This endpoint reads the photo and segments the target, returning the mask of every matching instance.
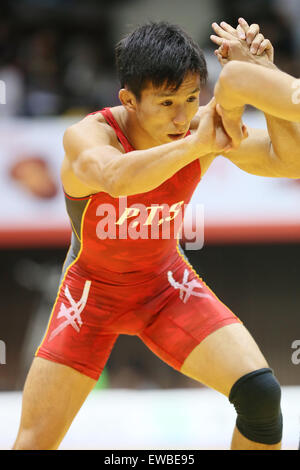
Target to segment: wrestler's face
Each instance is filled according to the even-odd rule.
[[[191,121],[198,110],[199,105],[200,83],[200,78],[199,74],[189,73],[186,77],[177,91],[165,87],[155,88],[151,83],[142,91],[140,100],[136,101],[136,116],[140,127],[148,138],[153,140],[152,145],[159,145],[177,140],[183,138],[189,129]]]

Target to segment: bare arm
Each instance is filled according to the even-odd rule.
[[[259,65],[236,61],[233,61],[226,64],[221,73],[218,81],[215,87],[215,93],[216,101],[224,108],[228,110],[243,106],[247,104],[251,105],[272,116],[290,121],[300,121],[300,81],[289,75],[279,70],[271,70]]]
[[[230,140],[220,125],[216,125],[215,120],[216,116],[215,103],[210,102],[205,108],[197,132],[181,140],[162,145],[145,150],[139,150],[128,152],[126,156],[114,146],[104,126],[91,121],[85,121],[71,127],[66,132],[64,136],[64,146],[66,153],[66,157],[76,177],[88,187],[95,191],[104,191],[115,197],[123,195],[131,195],[149,191],[157,187],[189,163],[202,156],[220,151],[230,145]]]
[[[250,71],[259,68],[259,72],[263,71],[261,75],[266,78],[265,73],[269,74],[272,73],[276,75],[276,82],[279,87],[281,83],[277,81],[277,71],[266,69],[262,66],[258,66],[241,62],[232,62],[224,66],[223,72],[227,67],[234,71],[234,74],[240,71],[240,67],[247,68],[247,74],[240,76],[237,85],[243,89],[250,89],[252,96],[256,101],[257,106],[260,99],[265,104],[256,107],[263,107],[268,130],[248,129],[249,137],[244,141],[238,149],[230,152],[226,155],[230,160],[240,168],[249,173],[262,176],[296,178],[300,178],[300,123],[293,122],[271,115],[273,102],[277,100],[276,107],[280,101],[283,107],[286,106],[276,93],[273,95],[266,80],[264,87],[262,83],[256,88],[252,83],[256,83],[251,75]],[[230,128],[240,121],[243,113],[245,103],[235,102],[233,107],[233,102],[229,100],[225,103],[224,101],[220,111],[225,129],[230,133]],[[229,94],[231,87],[229,84]],[[270,101],[266,105],[266,100]],[[225,80],[226,76],[224,72]]]
[[[291,87],[293,79],[276,68],[272,62],[273,58],[273,49],[271,43],[260,34],[258,25],[251,25],[251,27],[243,20],[242,24],[244,29],[245,37],[256,35],[249,47],[246,41],[238,38],[236,31],[229,25],[222,23],[222,29],[217,24],[213,27],[220,37],[216,42],[224,45],[224,40],[226,45],[224,54],[229,62],[224,68],[221,74],[222,76],[216,87],[216,93],[224,92],[224,87],[228,85],[228,93],[225,97],[222,105],[218,102],[218,108],[226,131],[230,133],[230,128],[240,122],[246,102],[240,97],[249,93],[252,102],[256,101],[257,107],[263,108],[269,132],[257,130],[250,130],[248,139],[241,145],[239,149],[228,154],[228,158],[239,167],[247,172],[263,176],[296,178],[300,178],[300,153],[299,149],[300,135],[300,124],[285,120],[271,114],[279,106],[280,110],[295,107],[295,105],[290,106],[292,99]],[[273,92],[272,86],[279,88],[283,74],[285,78],[285,86],[289,85],[284,91],[283,100],[279,94]],[[264,50],[265,45],[269,53],[260,54],[260,46]],[[250,53],[254,43],[257,54]],[[260,76],[260,82],[255,79]],[[269,82],[271,76],[271,87]]]
[[[277,142],[274,146],[268,133],[266,130],[248,128],[249,137],[243,141],[238,149],[230,151],[224,156],[241,169],[250,174],[267,177],[271,177],[300,178],[300,150],[291,143],[286,142],[280,149]],[[287,128],[285,137],[289,138],[290,130]],[[289,151],[284,151],[289,147]]]

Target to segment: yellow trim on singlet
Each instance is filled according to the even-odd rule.
[[[80,238],[77,233],[73,224],[73,221],[71,219],[70,217],[70,219],[71,225],[74,232],[79,242],[81,242]]]
[[[220,300],[213,291],[212,291],[198,274],[193,267],[184,257],[180,251],[178,246],[179,244],[179,239],[177,242],[176,248],[178,253],[187,266],[191,267],[190,268],[201,282],[203,283],[215,298],[231,312],[234,316],[236,318],[242,323],[243,323],[232,311],[229,307]]]
[[[35,353],[36,357],[48,333],[49,328],[55,308],[57,303],[61,288],[68,272],[70,268],[74,265],[79,258],[81,254],[83,247],[83,232],[84,218],[87,211],[89,205],[92,199],[89,199],[89,200],[83,212],[81,220],[81,244],[80,249],[77,256],[74,261],[70,264],[66,270],[62,280],[59,286],[57,294],[51,313],[48,323],[46,331],[42,340],[40,344]],[[65,265],[68,254],[71,248],[71,246],[70,246],[63,266]]]
[[[64,268],[68,257],[70,251],[72,247],[72,243],[71,242],[66,256],[63,264],[62,272],[64,272]]]

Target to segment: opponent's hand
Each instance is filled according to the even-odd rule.
[[[217,111],[217,105],[214,97],[207,105],[201,108],[201,112],[199,125],[195,135],[196,140],[198,145],[205,148],[204,153],[208,154],[211,153],[219,154],[228,152],[234,148],[238,148],[243,139],[247,137],[245,126],[241,123],[241,119],[237,120],[235,115],[234,120],[224,111],[222,111],[221,106]],[[224,115],[224,120],[227,128],[226,130],[221,119],[223,119],[222,112]]]
[[[261,32],[258,24],[253,24],[250,26],[244,18],[239,18],[238,23],[237,30],[239,38],[246,40],[251,53],[255,55],[261,55],[266,54],[270,62],[274,63],[274,49],[269,39],[265,39]]]
[[[274,56],[274,50],[270,41],[263,36],[260,32],[259,26],[256,24],[249,25],[243,18],[239,18],[239,26],[235,29],[225,22],[221,22],[220,25],[214,22],[212,26],[217,36],[211,35],[211,40],[220,47],[214,52],[223,67],[229,60],[237,60],[250,62],[268,67],[274,68],[273,64]]]

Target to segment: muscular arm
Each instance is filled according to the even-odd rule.
[[[227,152],[224,156],[241,169],[251,174],[268,177],[275,177],[300,178],[300,124],[275,117],[265,113],[268,131],[264,130],[248,128],[248,138],[242,141],[241,145],[236,149]],[[243,112],[243,103],[241,108],[241,101],[238,101],[232,109],[225,110],[225,114],[229,115],[229,120],[233,122],[240,119]],[[191,124],[191,128],[197,128],[203,108],[200,107]],[[235,114],[236,110],[239,117],[234,116],[231,120],[231,113]],[[226,67],[232,64],[235,65],[235,62],[230,62]]]
[[[247,104],[251,105],[259,109],[268,115],[290,121],[300,121],[300,81],[289,75],[275,68],[274,70],[258,65],[237,61],[232,61],[225,65],[221,73],[218,81],[215,87],[215,97],[217,102],[223,107],[228,110],[241,107]]]
[[[170,177],[180,169],[201,155],[201,149],[193,144],[193,135],[179,141],[173,142],[146,150],[128,152],[126,156],[110,143],[103,131],[97,129],[98,134],[91,136],[91,126],[76,125],[68,128],[64,136],[64,146],[66,153],[66,158],[71,165],[72,171],[83,184],[95,191],[105,191],[115,198],[124,195],[131,195],[152,190]]]
[[[267,126],[272,129],[269,133],[265,130],[248,128],[249,137],[243,141],[241,145],[237,150],[233,150],[224,155],[237,166],[248,173],[260,176],[273,177],[300,178],[300,152],[299,148],[295,146],[295,142],[291,140],[291,130],[287,121],[283,121],[283,125],[276,121]],[[279,125],[281,131],[276,131],[280,133],[279,139],[275,139],[275,145],[271,139],[272,134]]]
[[[139,150],[128,152],[125,157],[114,142],[113,132],[108,130],[106,126],[90,119],[84,120],[68,129],[64,136],[64,146],[66,154],[65,163],[62,168],[62,176],[63,184],[75,174],[76,178],[88,188],[98,192],[103,191],[107,192],[114,197],[118,197],[122,195],[131,195],[149,191],[157,187],[182,168],[198,158],[212,153],[216,153],[227,146],[230,141],[220,124],[215,122],[216,117],[215,104],[211,102],[202,113],[200,124],[196,132],[183,139],[144,150]]]
[[[288,75],[278,70],[273,70],[257,65],[233,61],[225,65],[215,89],[217,102],[222,106],[224,113],[230,115],[237,110],[241,110],[245,104],[250,104],[262,110],[265,115],[268,131],[250,130],[248,139],[244,141],[239,149],[226,155],[230,160],[242,169],[250,173],[265,176],[296,178],[300,178],[300,122],[293,122],[286,119],[295,119],[297,114],[300,121],[300,106],[292,102],[294,89],[292,87],[294,79]],[[280,118],[284,115],[285,119]]]

